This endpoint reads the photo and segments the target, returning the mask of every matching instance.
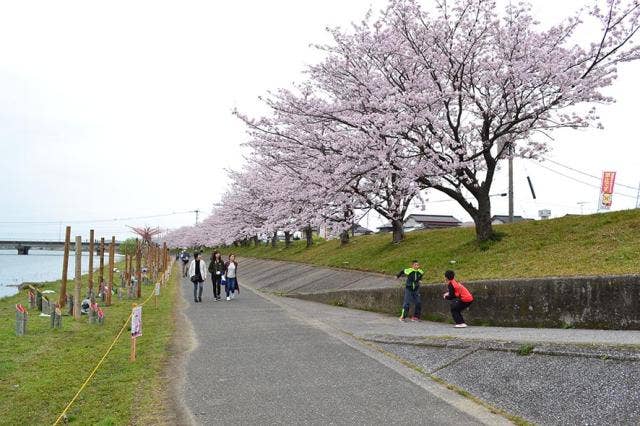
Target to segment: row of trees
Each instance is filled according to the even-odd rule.
[[[368,210],[374,210],[391,222],[394,242],[403,240],[403,220],[412,199],[426,188],[438,191],[457,201],[474,220],[478,241],[492,239],[490,191],[497,169],[508,155],[535,158],[546,152],[550,133],[556,129],[600,126],[594,105],[614,102],[601,91],[615,82],[618,64],[639,59],[640,49],[632,43],[640,25],[638,0],[601,0],[547,30],[540,27],[527,4],[510,5],[500,14],[494,0],[432,0],[425,9],[415,0],[394,0],[374,19],[371,14],[348,31],[330,28],[333,43],[316,47],[325,53],[323,62],[307,67],[305,80],[261,98],[270,113],[258,118],[235,112],[248,128],[250,153],[244,169],[230,173],[231,187],[211,216],[195,228],[183,228],[168,234],[167,241],[174,246],[227,244],[267,235],[274,238],[279,230],[289,237],[295,230],[310,230],[322,224],[347,241],[349,228]],[[598,23],[600,32],[584,32],[585,24]]]

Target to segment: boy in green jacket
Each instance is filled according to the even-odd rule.
[[[413,259],[412,266],[401,271],[397,275],[397,279],[403,276],[407,276],[405,287],[403,306],[401,315],[399,320],[404,322],[408,315],[411,302],[414,304],[414,314],[411,319],[413,321],[419,321],[421,313],[421,299],[419,291],[420,286],[420,282],[424,273],[420,266],[419,262]]]

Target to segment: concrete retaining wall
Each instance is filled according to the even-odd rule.
[[[468,282],[464,284],[474,294],[475,303],[463,313],[468,323],[478,325],[516,326],[529,327],[563,327],[640,330],[640,275],[619,276],[569,277]],[[248,259],[243,264],[252,284],[266,291],[285,293],[290,296],[329,304],[398,315],[402,303],[403,289],[402,283],[388,276],[362,272],[318,267],[293,263]],[[451,321],[448,302],[442,299],[445,288],[439,285],[424,285],[421,291],[424,317],[432,320]]]

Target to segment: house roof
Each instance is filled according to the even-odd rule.
[[[462,223],[457,219],[450,215],[434,215],[414,214],[410,214],[405,220],[405,221],[411,218],[418,222],[428,222],[435,223],[433,222],[444,223]]]
[[[433,215],[411,214],[405,218],[404,223],[406,223],[409,219],[413,219],[417,222],[419,222],[423,227],[425,223],[431,224],[435,226],[434,224],[441,224],[445,225],[452,224],[456,226],[462,224],[459,220],[454,217],[450,215]],[[390,222],[387,222],[377,228],[379,230],[389,230],[393,228]]]
[[[497,220],[499,220],[503,222],[508,222],[509,220],[509,216],[507,215],[494,215],[491,219],[492,221]],[[522,221],[527,220],[533,220],[531,219],[525,218],[521,216],[518,216],[514,215],[513,218],[514,222]]]
[[[373,231],[369,229],[358,224],[357,224],[353,226],[353,232],[364,233],[373,233]]]

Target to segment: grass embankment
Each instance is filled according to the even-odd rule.
[[[341,247],[339,241],[317,241],[312,248],[306,249],[304,241],[297,241],[287,250],[281,241],[275,249],[269,246],[226,248],[223,252],[234,251],[240,256],[283,260],[393,274],[407,266],[412,259],[418,259],[425,270],[424,282],[441,282],[444,270],[453,269],[462,280],[613,274],[631,274],[640,272],[640,209],[585,216],[573,216],[544,221],[531,221],[493,227],[502,238],[498,241],[481,244],[476,243],[474,228],[459,228],[417,231],[406,234],[406,240],[399,244],[392,244],[390,234],[378,234],[353,238],[347,246]]]
[[[89,324],[85,314],[80,321],[74,321],[72,317],[64,316],[61,330],[50,329],[50,317],[39,317],[38,309],[30,311],[27,336],[15,337],[15,303],[21,303],[28,307],[26,291],[0,301],[0,424],[52,425],[102,357],[130,314],[132,302],[142,303],[153,290],[154,286],[143,286],[141,300],[119,300],[114,295],[111,307],[105,307],[105,325]],[[137,360],[133,363],[129,361],[130,349],[130,324],[125,330],[107,358],[67,413],[68,421],[77,424],[119,425],[124,424],[150,424],[146,420],[153,419],[153,424],[161,423],[157,414],[163,410],[164,391],[167,385],[161,378],[167,359],[167,350],[174,328],[173,313],[177,284],[175,271],[162,289],[156,310],[153,298],[143,307],[143,335],[137,340]],[[51,298],[57,300],[60,281],[45,284],[44,288],[56,291]],[[68,291],[73,292],[74,282],[72,278],[68,283]],[[87,290],[87,276],[83,280],[83,295]],[[117,273],[114,282],[121,282]]]

